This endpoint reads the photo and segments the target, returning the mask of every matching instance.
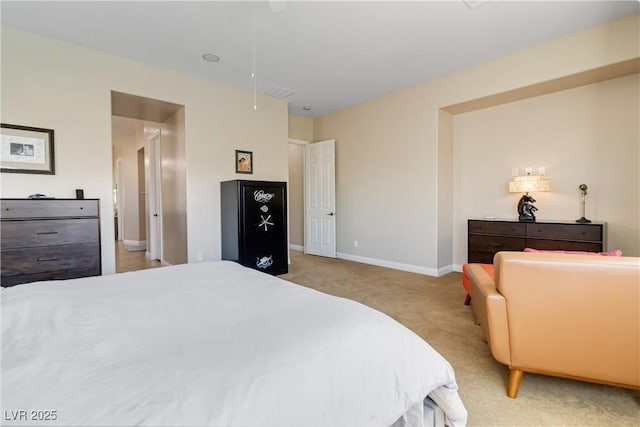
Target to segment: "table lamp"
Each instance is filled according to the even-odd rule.
[[[517,206],[517,210],[519,215],[519,221],[524,222],[535,222],[535,217],[534,212],[538,210],[533,204],[537,201],[529,195],[529,192],[541,192],[550,190],[549,180],[545,176],[539,175],[532,175],[528,174],[524,176],[516,176],[511,179],[509,183],[509,192],[514,193],[525,193],[520,199]]]

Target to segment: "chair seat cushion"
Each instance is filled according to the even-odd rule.
[[[467,269],[470,264],[464,264],[462,268],[463,272],[463,285],[467,293],[467,295],[470,295],[470,289],[468,276]],[[494,269],[493,264],[479,264],[489,275],[489,276],[493,278],[494,276]]]

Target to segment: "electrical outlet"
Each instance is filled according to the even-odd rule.
[[[203,253],[201,252],[197,252],[197,253],[196,257],[198,262],[204,261],[203,260]]]
[[[538,169],[538,175],[546,175],[546,167],[544,166],[540,166]]]
[[[518,176],[519,174],[519,169],[517,168],[512,168],[512,177]]]
[[[359,243],[358,240],[354,240],[354,247],[357,247],[355,248],[359,247]]]

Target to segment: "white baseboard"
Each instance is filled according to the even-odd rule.
[[[415,265],[383,260],[337,252],[337,258],[358,262],[390,268],[405,271],[431,276],[438,277],[439,270]]]
[[[122,240],[125,246],[128,251],[141,251],[146,250],[146,241],[144,241]]]
[[[437,276],[439,277],[452,272],[453,270],[453,266],[451,265],[447,265],[449,266],[446,266],[438,268],[437,272]]]
[[[347,253],[337,252],[336,257],[338,258],[367,264],[380,266],[394,269],[421,274],[429,276],[438,277],[453,272],[461,272],[463,268],[459,265],[450,265],[436,269],[391,261],[349,254]],[[303,246],[290,244],[289,248],[293,250],[305,251]]]
[[[164,266],[169,266],[174,265],[168,262],[164,259],[161,260],[161,265]]]

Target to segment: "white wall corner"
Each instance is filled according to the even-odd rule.
[[[300,245],[290,244],[289,247],[292,250],[303,252],[304,251],[304,247]]]
[[[454,266],[452,265],[447,265],[449,266],[440,267],[437,271],[437,276],[439,277],[450,273],[454,271]]]

